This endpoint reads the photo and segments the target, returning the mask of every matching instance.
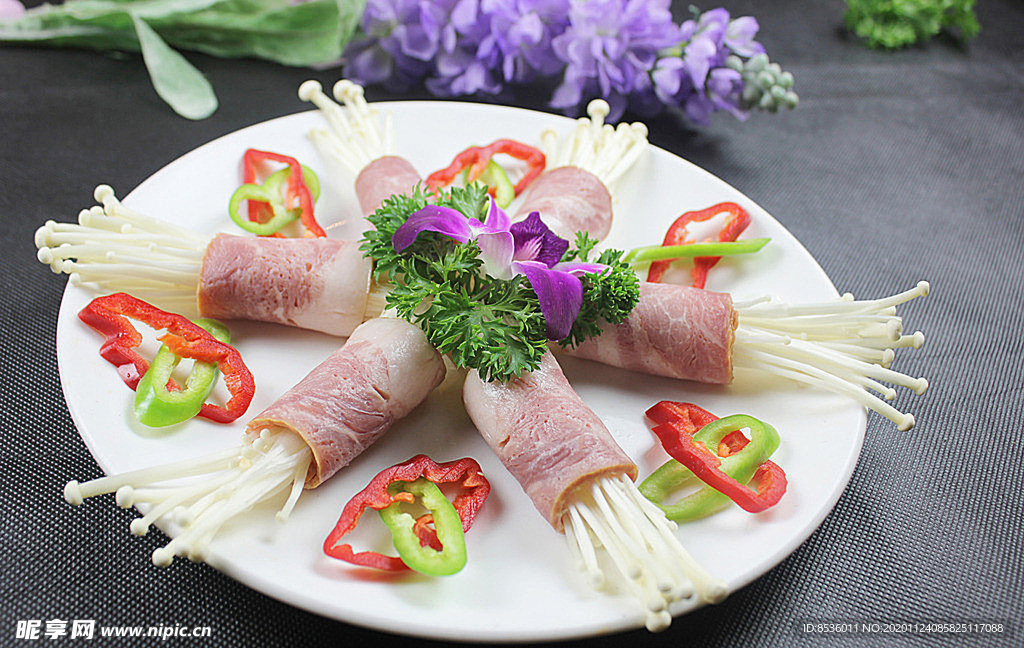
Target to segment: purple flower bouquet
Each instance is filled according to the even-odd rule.
[[[669,0],[367,0],[358,37],[349,44],[344,57],[346,76],[365,85],[381,84],[391,89],[406,89],[423,84],[434,96],[462,96],[495,97],[508,93],[517,85],[548,79],[555,84],[548,105],[573,114],[591,98],[602,97],[611,105],[610,120],[617,121],[626,109],[647,117],[669,108],[680,108],[691,121],[705,125],[712,113],[723,109],[742,121],[753,110],[775,111],[797,105],[792,75],[769,61],[763,46],[754,40],[759,27],[753,16],[734,18],[722,7],[701,13],[694,9],[692,18],[676,25],[669,9]]]

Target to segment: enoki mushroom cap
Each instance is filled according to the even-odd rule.
[[[586,110],[587,113],[595,123],[599,124],[603,123],[605,118],[610,114],[610,105],[604,99],[595,99],[588,103]]]
[[[360,85],[353,82],[347,79],[341,79],[334,84],[332,91],[335,98],[339,101],[349,103],[363,98],[365,94],[364,88]]]
[[[313,102],[316,95],[323,93],[322,86],[320,82],[311,79],[305,81],[299,86],[298,93],[299,99],[305,102]]]

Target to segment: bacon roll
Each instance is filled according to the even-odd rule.
[[[212,239],[203,256],[197,292],[199,311],[203,316],[221,319],[242,319],[277,323],[319,331],[338,336],[347,336],[364,320],[370,283],[371,263],[358,248],[358,243],[324,238],[310,239],[258,238],[220,234]]]
[[[606,325],[601,335],[584,342],[574,349],[561,349],[568,355],[593,360],[616,367],[649,374],[713,384],[727,384],[733,380],[733,347],[738,318],[729,295],[678,285],[642,282],[640,286],[640,301],[624,322],[618,325]]]
[[[387,155],[374,160],[361,169],[355,181],[355,190],[363,215],[368,216],[374,213],[386,199],[393,195],[406,195],[421,181],[420,175],[408,160],[398,156]]]
[[[638,468],[614,440],[605,425],[572,388],[552,354],[547,352],[538,369],[505,383],[483,381],[475,370],[469,373],[464,384],[463,399],[468,413],[484,439],[523,488],[538,510],[556,530],[562,531],[563,515],[579,489],[601,477],[625,474],[635,480]]]
[[[575,166],[564,166],[547,171],[538,177],[528,188],[516,213],[516,220],[524,218],[534,211],[538,211],[546,225],[559,236],[571,241],[575,239],[576,231],[587,231],[591,236],[600,240],[606,237],[610,230],[612,219],[612,197],[604,183],[593,173]]]
[[[446,371],[442,357],[430,344],[420,328],[403,320],[391,318],[380,318],[368,321],[357,328],[343,346],[248,424],[249,432],[290,430],[298,434],[312,450],[313,458],[306,480],[306,488],[314,488],[345,466],[386,432],[394,422],[404,417],[425,399],[428,394],[443,381]]]

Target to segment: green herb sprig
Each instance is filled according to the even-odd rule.
[[[847,28],[867,42],[870,47],[892,49],[905,47],[932,38],[945,29],[958,34],[964,40],[972,39],[979,33],[980,27],[974,12],[974,0],[847,0],[847,10],[844,17]]]
[[[374,275],[377,282],[393,284],[385,301],[399,316],[420,326],[429,340],[441,353],[449,355],[457,366],[477,369],[484,380],[507,380],[538,367],[547,348],[544,319],[532,288],[521,276],[505,281],[482,274],[479,247],[473,242],[463,244],[431,232],[422,232],[415,242],[400,253],[396,252],[391,241],[395,232],[410,215],[431,203],[454,208],[470,218],[482,219],[488,206],[486,188],[475,184],[465,188],[456,187],[437,196],[429,196],[418,188],[409,196],[391,196],[369,220],[376,228],[365,233],[361,249],[375,261]]]
[[[364,233],[360,249],[374,261],[374,280],[390,286],[385,303],[400,317],[418,325],[438,351],[449,356],[458,367],[477,369],[483,379],[505,381],[537,368],[548,349],[545,321],[535,292],[523,275],[505,281],[483,274],[479,247],[472,241],[465,244],[432,232],[421,232],[415,241],[400,253],[395,250],[391,238],[412,214],[431,204],[454,208],[467,217],[483,221],[489,205],[486,187],[476,184],[433,195],[417,188],[408,195],[391,195],[369,219],[375,228]],[[592,261],[609,266],[602,272],[583,275],[583,307],[563,345],[574,346],[601,333],[604,322],[616,324],[624,320],[639,299],[639,281],[619,251],[608,250]],[[564,257],[565,261],[590,261],[596,241],[582,232]]]
[[[581,279],[583,286],[583,303],[578,317],[566,338],[559,342],[563,347],[574,348],[586,340],[601,335],[604,323],[615,325],[623,322],[639,301],[639,280],[630,265],[623,260],[624,252],[610,248],[601,253],[593,262],[608,265],[607,269],[599,273],[586,274]],[[598,241],[582,231],[577,233],[575,244],[564,254],[563,261],[579,261],[588,262]]]

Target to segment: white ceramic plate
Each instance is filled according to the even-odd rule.
[[[476,433],[461,404],[459,379],[449,379],[417,410],[324,487],[305,493],[288,523],[276,524],[270,506],[255,510],[229,527],[215,540],[209,562],[224,573],[268,595],[310,611],[360,626],[434,639],[485,641],[530,641],[574,638],[642,627],[644,614],[629,598],[591,591],[574,567],[562,536],[553,531]],[[667,458],[643,421],[643,411],[661,399],[692,401],[721,416],[745,412],[773,424],[783,441],[773,460],[786,469],[790,489],[777,507],[755,516],[734,508],[706,520],[681,526],[677,534],[695,557],[736,590],[760,576],[792,552],[820,524],[846,486],[860,450],[865,428],[865,410],[839,397],[742,373],[729,387],[712,387],[637,375],[567,357],[562,366],[576,388],[647,475]],[[233,340],[257,378],[257,394],[246,417],[228,427],[197,419],[164,432],[149,431],[132,420],[130,392],[97,352],[100,340],[75,317],[94,295],[82,288],[68,287],[60,309],[57,346],[61,380],[71,415],[98,464],[109,474],[197,456],[238,444],[245,420],[258,413],[332,352],[342,341],[325,335],[270,325],[232,322]],[[381,577],[324,557],[320,548],[345,502],[379,470],[422,452],[440,461],[471,455],[482,465],[493,486],[491,497],[467,537],[469,560],[463,572],[449,578]],[[729,199],[748,208],[753,220],[744,237],[771,237],[772,243],[756,255],[723,260],[712,272],[708,288],[729,291],[738,299],[770,293],[798,303],[833,298],[838,294],[823,271],[793,236],[756,204],[717,178],[666,151],[652,148],[616,191],[616,221],[607,243],[623,249],[658,243],[677,214]],[[362,229],[349,175],[320,157],[306,134],[323,123],[317,112],[306,112],[255,125],[206,144],[163,168],[130,193],[125,202],[136,210],[206,233],[233,231],[225,206],[239,179],[241,154],[250,147],[290,154],[317,170],[324,186],[317,217],[337,237],[357,237]],[[394,114],[396,148],[424,174],[445,166],[463,147],[509,136],[533,144],[545,127],[567,132],[572,120],[522,109],[449,102],[403,102],[378,105]],[[354,542],[370,543],[385,532],[366,516]],[[695,608],[696,602],[684,601],[672,609],[677,615]]]

